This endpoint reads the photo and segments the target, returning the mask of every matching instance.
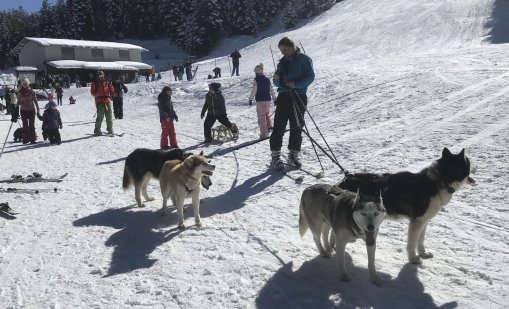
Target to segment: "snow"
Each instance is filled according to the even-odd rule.
[[[507,202],[509,198],[509,115],[507,110],[509,71],[507,44],[487,44],[493,0],[395,0],[391,1],[347,0],[297,29],[271,37],[241,49],[240,77],[229,77],[227,63],[222,62],[222,82],[229,118],[240,126],[240,141],[205,147],[199,144],[203,139],[200,113],[208,83],[204,78],[214,67],[214,59],[199,63],[198,82],[173,82],[172,72],[164,72],[158,82],[131,84],[124,100],[124,120],[114,121],[114,129],[124,137],[92,137],[95,109],[88,88],[64,90],[64,105],[60,109],[64,123],[62,145],[52,148],[46,143],[25,146],[8,141],[1,160],[0,179],[36,171],[52,177],[69,171],[69,176],[60,184],[28,184],[15,187],[34,188],[59,188],[57,193],[42,192],[38,195],[2,194],[0,202],[8,201],[19,214],[15,220],[0,219],[0,308],[126,308],[478,308],[507,308],[508,293],[509,239]],[[418,266],[408,264],[405,253],[407,221],[385,221],[381,226],[377,246],[376,267],[384,282],[379,288],[368,281],[366,248],[361,240],[347,246],[347,267],[353,281],[343,282],[336,277],[335,259],[320,258],[309,232],[301,238],[298,232],[298,206],[302,190],[315,182],[334,183],[342,179],[341,171],[325,155],[321,155],[326,177],[318,181],[305,174],[304,184],[299,185],[278,173],[266,171],[270,156],[267,141],[229,153],[226,149],[258,137],[256,108],[247,104],[254,66],[263,61],[269,75],[272,61],[268,46],[277,52],[277,41],[285,34],[301,43],[314,62],[317,78],[309,90],[309,111],[342,165],[351,172],[374,172],[417,171],[439,157],[444,146],[456,153],[463,149],[477,168],[477,187],[463,187],[429,224],[425,244],[435,257]],[[140,209],[135,206],[134,191],[122,192],[121,183],[125,157],[137,147],[159,148],[160,125],[156,104],[157,93],[168,83],[173,89],[175,108],[180,120],[176,125],[178,144],[187,151],[217,154],[212,161],[216,166],[211,189],[202,191],[202,228],[195,228],[191,206],[185,211],[187,230],[176,230],[176,212],[162,218],[158,213],[162,204],[157,181],[150,182],[149,193],[156,199]],[[310,142],[305,137],[302,150],[305,170],[321,171]],[[10,125],[8,116],[0,116],[0,136],[4,139]],[[309,115],[305,116],[313,138],[320,139]],[[65,104],[71,94],[78,100],[76,105]]]
[[[54,45],[58,46],[79,47],[97,48],[108,49],[118,49],[137,50],[146,51],[146,49],[142,47],[132,44],[101,41],[78,40],[64,39],[44,38],[26,37],[25,39],[39,44],[43,46],[49,46]]]

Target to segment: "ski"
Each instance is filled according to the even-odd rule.
[[[305,169],[301,168],[303,167],[298,167],[291,164],[285,163],[284,163],[286,167],[290,170],[299,170],[310,176],[311,176],[317,179],[320,179],[324,177],[324,172],[322,171],[323,172],[314,173]]]
[[[34,172],[34,173],[25,177],[21,175],[12,175],[11,178],[12,179],[0,180],[0,183],[24,183],[43,182],[62,182],[64,178],[69,174],[67,173],[55,178],[47,178],[43,177],[41,173]]]
[[[270,170],[279,172],[284,176],[289,178],[295,182],[296,184],[300,184],[302,183],[304,179],[304,175],[295,176],[288,173],[293,170],[291,169],[286,169],[288,168],[282,169],[278,169],[273,167],[269,165],[268,167]]]
[[[6,188],[0,188],[0,193],[19,193],[34,194],[38,194],[44,192],[57,192],[58,190],[57,188],[49,189],[50,188],[37,189],[17,188],[10,187]]]

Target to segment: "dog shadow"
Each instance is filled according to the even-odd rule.
[[[104,277],[131,272],[137,269],[151,268],[157,260],[149,258],[150,254],[159,246],[169,241],[183,231],[176,229],[177,221],[176,216],[167,216],[162,220],[159,213],[152,210],[139,210],[133,206],[116,209],[107,209],[103,211],[77,220],[73,222],[73,226],[77,227],[100,226],[110,227],[118,230],[110,236],[104,245],[114,247],[108,272]],[[163,229],[169,225],[176,226],[172,229]]]
[[[265,171],[264,173],[251,177],[238,186],[233,185],[228,191],[220,195],[213,197],[209,197],[202,199],[203,204],[207,206],[203,207],[200,207],[200,217],[208,217],[217,214],[227,213],[244,207],[247,199],[261,192],[283,178],[285,176],[281,173],[276,173],[272,171]]]
[[[357,267],[352,264],[351,256],[347,253],[345,257],[346,267],[353,280],[349,282],[343,282],[337,277],[335,255],[330,259],[326,259],[319,256],[302,264],[299,269],[293,271],[293,261],[283,265],[272,278],[270,278],[260,291],[256,300],[256,307],[265,309],[270,308],[406,308],[439,308],[448,309],[456,308],[458,304],[454,301],[440,306],[436,305],[431,295],[424,292],[424,287],[417,275],[418,267],[409,263],[403,267],[397,277],[392,280],[387,273],[377,272],[382,278],[382,286],[376,286],[369,281],[369,273],[367,268]]]

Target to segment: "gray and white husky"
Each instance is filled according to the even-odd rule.
[[[386,217],[386,212],[381,198],[363,195],[359,189],[356,194],[331,185],[323,184],[316,184],[305,189],[302,194],[300,206],[299,227],[300,236],[304,235],[308,228],[311,230],[317,248],[323,257],[330,257],[335,244],[336,249],[337,269],[340,280],[347,281],[351,280],[345,268],[345,250],[346,244],[360,238],[365,239],[368,256],[368,265],[370,281],[376,284],[380,284],[380,279],[376,273],[375,264],[376,239],[380,225]]]
[[[443,207],[452,199],[453,193],[466,184],[472,184],[476,182],[470,177],[471,169],[470,161],[465,155],[464,148],[457,154],[453,154],[445,147],[441,157],[430,165],[417,173],[405,172],[380,174],[366,173],[348,174],[337,186],[355,193],[358,189],[367,194],[374,194],[381,192],[389,218],[405,217],[409,219],[407,246],[407,256],[410,263],[421,263],[421,258],[430,258],[434,255],[425,250],[424,243],[426,229],[429,222],[439,211]]]

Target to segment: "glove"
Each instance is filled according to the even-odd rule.
[[[204,118],[204,114],[202,112],[201,117],[202,120]]]
[[[278,105],[277,104],[277,99],[273,99],[275,100],[272,102],[274,102],[274,106]]]
[[[179,116],[175,115],[175,121],[178,122],[178,117]]]
[[[249,106],[252,106],[252,100],[249,100]]]
[[[62,125],[58,126],[60,127],[61,130],[63,126]]]

